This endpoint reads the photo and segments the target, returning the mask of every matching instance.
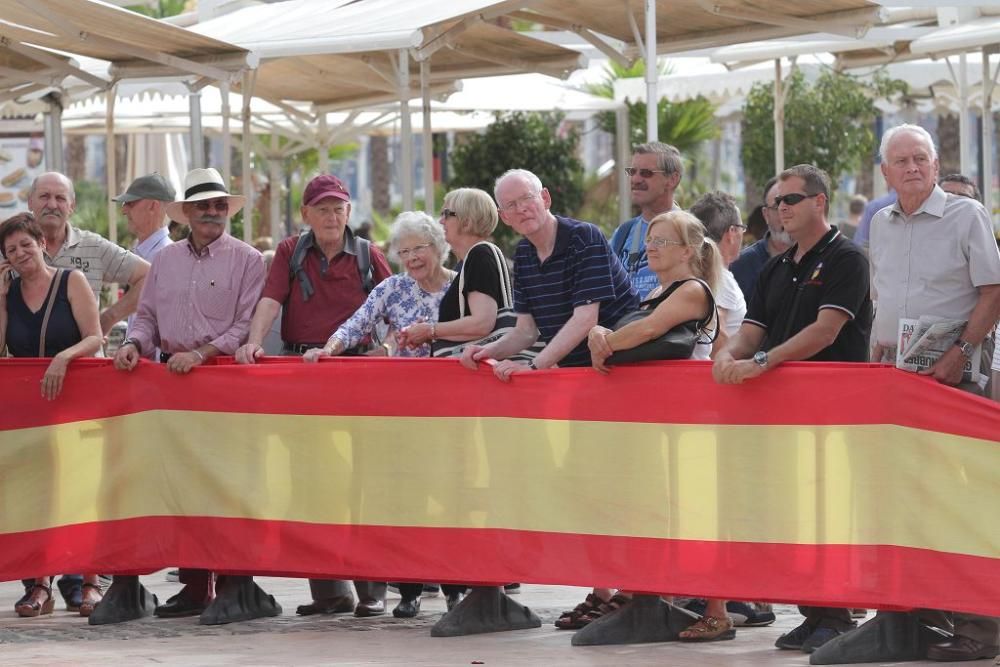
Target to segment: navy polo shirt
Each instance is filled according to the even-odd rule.
[[[873,317],[873,308],[870,296],[869,263],[862,251],[834,227],[796,263],[794,259],[797,245],[770,260],[761,272],[744,321],[764,328],[767,334],[761,349],[769,350],[783,343],[817,320],[819,311],[831,307],[851,317],[843,326],[834,342],[806,361],[868,362],[869,340]]]
[[[555,215],[557,223],[556,241],[553,252],[544,262],[540,262],[535,248],[526,238],[520,241],[515,249],[513,284],[514,307],[515,313],[532,315],[540,333],[540,339],[548,344],[568,321],[576,307],[596,302],[600,304],[598,320],[600,325],[610,328],[625,313],[638,307],[638,298],[620,261],[615,257],[601,231],[593,224]],[[561,366],[586,366],[591,364],[586,338],[557,363]]]
[[[749,304],[754,293],[757,280],[763,267],[771,258],[767,246],[770,232],[767,232],[763,238],[741,250],[737,259],[733,261],[729,268],[744,295],[745,301]]]

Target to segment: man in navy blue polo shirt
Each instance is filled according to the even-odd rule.
[[[495,196],[503,222],[523,236],[515,251],[513,288],[517,326],[497,341],[486,346],[467,346],[461,362],[474,370],[477,360],[498,359],[493,371],[500,380],[508,381],[512,373],[556,366],[588,366],[592,363],[586,342],[588,332],[594,325],[611,326],[626,312],[637,307],[638,299],[620,262],[613,254],[601,231],[594,225],[550,213],[551,197],[535,174],[519,168],[505,172],[495,183]],[[533,344],[539,338],[546,346],[531,363],[524,363],[506,359]]]

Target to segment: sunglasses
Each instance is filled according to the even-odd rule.
[[[783,204],[789,206],[794,206],[806,199],[817,197],[820,193],[813,194],[791,193],[786,195],[775,197],[775,208]]]
[[[452,209],[446,208],[442,208],[440,214],[440,218],[458,217],[458,213]]]
[[[665,170],[655,170],[643,168],[639,169],[630,167],[624,170],[626,174],[630,177],[637,174],[642,178],[647,179],[651,178],[656,173],[666,174],[670,173]]]
[[[204,200],[198,201],[193,204],[195,209],[201,212],[206,212],[212,209],[222,212],[228,211],[229,207],[229,201],[226,199],[211,200]]]

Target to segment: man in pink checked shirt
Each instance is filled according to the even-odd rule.
[[[189,239],[164,248],[154,259],[129,336],[122,344],[113,362],[118,370],[131,371],[142,356],[151,357],[158,346],[158,359],[172,373],[185,374],[216,355],[231,355],[246,341],[253,312],[264,285],[265,270],[262,256],[257,250],[226,233],[226,222],[243,207],[244,197],[229,194],[219,173],[212,168],[192,170],[185,179],[185,200],[166,205],[168,217],[191,227]],[[200,616],[200,624],[212,625],[281,614],[281,607],[246,576],[220,576],[217,596],[212,600],[212,572],[181,568],[179,577],[185,588],[153,612],[160,617]],[[96,613],[96,624],[119,622],[146,615],[147,595],[134,577],[116,577],[113,587],[123,591],[120,596],[112,594],[104,614]]]

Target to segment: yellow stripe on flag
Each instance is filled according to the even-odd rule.
[[[714,426],[486,418],[343,417],[156,411],[105,419],[7,431],[0,452],[2,506],[18,510],[0,512],[0,534],[140,516],[208,516],[338,524],[511,529],[677,539],[814,544],[887,544],[990,557],[1000,554],[1000,534],[982,520],[982,508],[1000,507],[1000,450],[994,442],[894,426]]]

